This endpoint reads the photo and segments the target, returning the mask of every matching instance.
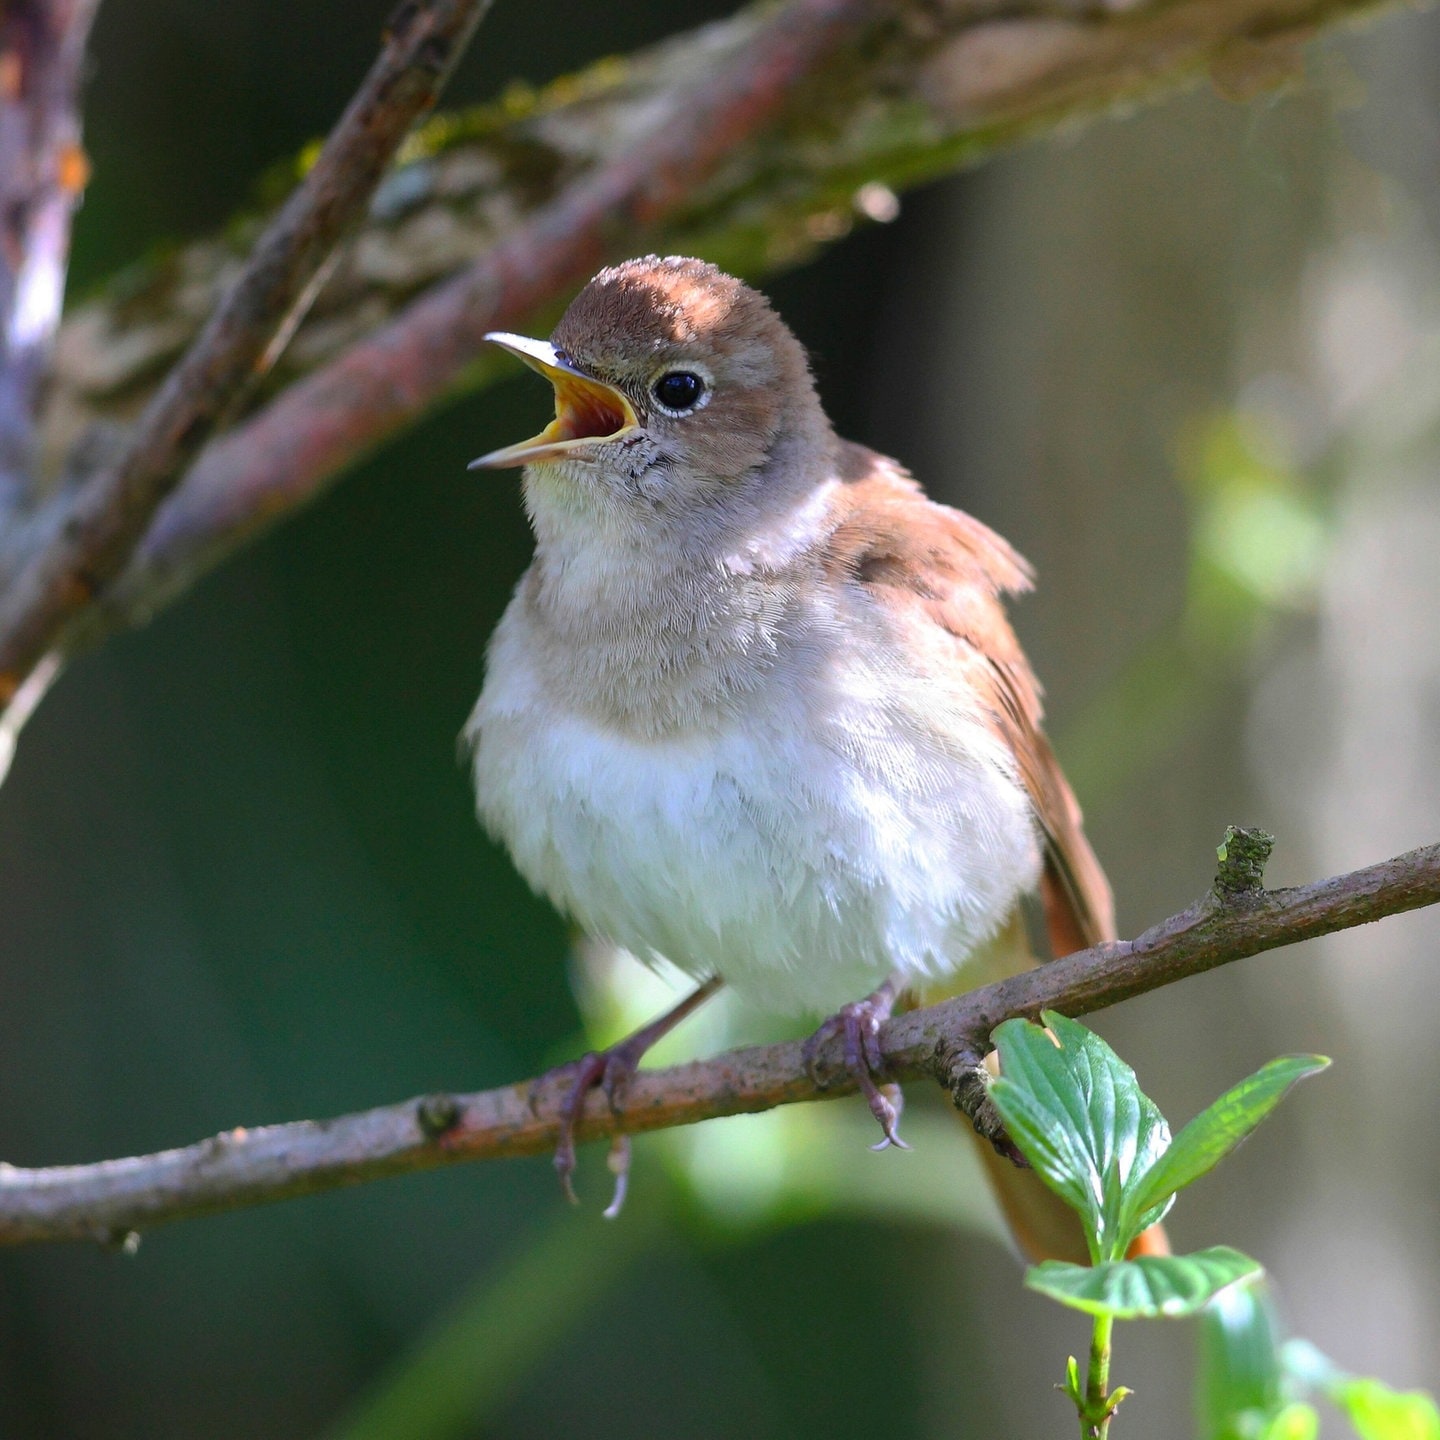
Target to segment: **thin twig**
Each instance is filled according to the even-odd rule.
[[[361,217],[376,186],[415,120],[429,110],[488,5],[488,0],[405,0],[393,17],[380,55],[327,140],[314,166],[262,236],[242,274],[145,412],[120,461],[88,480],[69,507],[64,522],[43,551],[26,566],[0,602],[0,704],[8,704],[37,663],[59,643],[70,620],[122,569],[157,508],[178,482],[185,468],[273,355],[275,338],[290,326],[295,310],[313,296],[315,280],[335,246]]]
[[[0,8],[0,523],[29,499],[34,461],[37,399],[60,316],[69,247],[71,215],[84,187],[88,166],[82,149],[78,99],[83,55],[98,0],[7,0]]]
[[[554,1072],[536,1080],[469,1095],[437,1095],[334,1119],[229,1131],[189,1147],[97,1164],[35,1169],[0,1167],[0,1244],[84,1238],[121,1243],[131,1232],[175,1220],[292,1197],[458,1161],[535,1154],[553,1148],[569,1077]],[[951,1088],[1003,1019],[1052,1009],[1078,1016],[1265,950],[1440,902],[1440,843],[1313,885],[1271,892],[1237,882],[1227,860],[1215,892],[1131,941],[1093,948],[935,1006],[894,1018],[881,1031],[881,1049],[897,1078],[933,1077]],[[706,1061],[638,1074],[625,1093],[622,1114],[614,1116],[602,1095],[592,1098],[577,1128],[580,1139],[656,1130],[785,1104],[853,1093],[854,1085],[842,1072],[822,1090],[808,1072],[799,1042],[731,1051]]]

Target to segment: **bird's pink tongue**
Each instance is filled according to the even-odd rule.
[[[546,432],[550,439],[560,441],[606,437],[614,434],[626,426],[630,420],[606,389],[588,383],[583,379],[560,372],[551,374],[556,394],[556,419]]]

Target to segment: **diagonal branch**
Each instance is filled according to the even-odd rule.
[[[827,121],[806,104],[818,76],[836,85],[844,68],[835,57],[894,27],[886,0],[791,0],[760,23],[702,74],[657,93],[639,133],[493,242],[475,263],[424,294],[391,323],[298,383],[209,451],[192,475],[186,499],[161,513],[130,571],[96,618],[101,627],[116,613],[152,612],[161,596],[189,583],[227,551],[314,495],[346,466],[444,398],[483,357],[485,333],[518,325],[585,281],[607,261],[647,245],[694,202],[699,190],[788,110],[823,132]],[[749,165],[765,164],[757,150]]]
[[[80,643],[143,621],[221,558],[325,489],[345,468],[447,396],[490,377],[477,342],[485,330],[533,327],[602,261],[652,248],[700,253],[750,278],[795,263],[860,220],[890,214],[894,188],[917,184],[1065,123],[1175,91],[1209,75],[1232,94],[1274,83],[1294,71],[1300,45],[1320,28],[1375,9],[1374,0],[958,0],[939,6],[929,0],[794,0],[778,12],[764,5],[623,62],[607,62],[504,120],[504,106],[475,121],[475,139],[460,116],[454,150],[438,137],[370,223],[367,259],[337,281],[338,298],[300,339],[304,362],[318,367],[209,449],[157,518],[122,578],[86,615]],[[109,358],[127,351],[114,330],[136,307],[120,303],[77,324],[75,353],[102,354],[107,386],[129,395],[137,369],[114,371]],[[146,321],[155,345],[186,322],[164,308]],[[437,273],[448,277],[402,309],[405,298]],[[154,359],[152,343],[132,347],[139,372]],[[355,342],[377,315],[393,317],[375,334]],[[480,258],[454,274],[459,256],[480,251]]]
[[[16,578],[0,603],[0,705],[8,704],[41,659],[59,643],[67,626],[122,569],[157,508],[251,382],[267,368],[307,306],[333,249],[362,215],[376,186],[415,120],[429,110],[487,7],[489,0],[405,0],[394,15],[381,53],[337,124],[307,176],[261,237],[244,271],[145,412],[119,461],[89,479],[70,503],[59,528]]]
[[[460,1161],[534,1154],[553,1148],[569,1080],[561,1071],[534,1080],[471,1095],[438,1095],[333,1119],[229,1131],[189,1147],[95,1164],[35,1169],[0,1166],[0,1244],[83,1238],[118,1243],[141,1228]],[[887,1023],[881,1034],[883,1054],[897,1078],[934,1077],[954,1093],[1001,1020],[1051,1009],[1077,1017],[1259,952],[1440,902],[1440,843],[1317,884],[1270,892],[1260,887],[1260,872],[1271,841],[1257,832],[1230,832],[1215,889],[1205,899],[1132,940],[1093,948]],[[850,1094],[855,1086],[843,1074],[822,1090],[808,1074],[799,1042],[731,1051],[709,1060],[638,1074],[626,1093],[622,1115],[612,1115],[602,1097],[593,1097],[577,1129],[581,1139],[663,1129],[725,1115],[763,1111],[784,1104]]]

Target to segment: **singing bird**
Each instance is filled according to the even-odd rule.
[[[1055,955],[1114,937],[1111,891],[1082,830],[1080,811],[1041,728],[1040,689],[1004,613],[1000,597],[1029,587],[1028,566],[1003,539],[971,516],[929,500],[899,463],[838,437],[820,402],[803,347],[761,294],[699,259],[647,256],[601,271],[573,300],[548,342],[498,332],[487,337],[552,382],[556,417],[538,436],[481,457],[470,468],[524,467],[523,493],[537,549],[489,645],[485,684],[467,728],[479,815],[529,883],[586,931],[653,961],[661,957],[705,983],[686,1002],[614,1050],[579,1062],[556,1160],[568,1190],[575,1120],[588,1087],[624,1082],[646,1047],[721,984],[774,1011],[834,1016],[817,1035],[844,1034],[845,1055],[889,1142],[899,1137],[874,1035],[899,994],[945,982],[985,947],[1016,939],[1021,898],[1038,888]],[[1077,1223],[1031,1173],[992,1162],[1001,1202],[1030,1253],[1084,1256]]]

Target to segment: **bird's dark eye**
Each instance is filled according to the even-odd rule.
[[[665,374],[655,381],[652,387],[652,393],[657,401],[668,410],[678,412],[689,411],[697,405],[705,391],[705,383],[699,375],[688,371],[672,371]]]

